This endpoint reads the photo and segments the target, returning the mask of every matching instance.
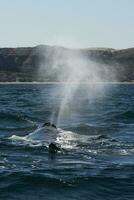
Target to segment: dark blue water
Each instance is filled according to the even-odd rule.
[[[53,155],[48,152],[48,145],[44,135],[44,143],[39,139],[32,141],[23,140],[24,137],[38,128],[43,123],[52,119],[56,122],[61,102],[65,96],[61,93],[63,85],[0,85],[0,199],[11,199],[16,200],[24,199],[71,200],[69,199],[78,200],[110,200],[116,199],[121,200],[134,199],[134,85],[105,85],[103,89],[97,90],[97,94],[93,94],[94,98],[89,96],[91,88],[87,89],[83,84],[75,94],[72,102],[68,102],[60,123],[59,131],[56,136],[56,141],[62,150]]]

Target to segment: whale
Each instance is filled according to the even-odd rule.
[[[49,154],[50,153],[56,153],[62,149],[55,143],[53,143],[51,142],[48,147]]]
[[[46,127],[53,128],[57,129],[56,125],[49,122],[45,123],[42,125],[42,127]]]
[[[34,131],[26,136],[24,137],[28,140],[46,142],[49,144],[55,142],[57,137],[58,131],[57,127],[55,125],[48,122],[49,123],[45,123],[40,127],[38,128]]]

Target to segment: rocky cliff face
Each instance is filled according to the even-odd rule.
[[[59,81],[58,76],[61,70],[65,70],[63,68],[64,59],[63,55],[67,54],[71,56],[73,54],[81,55],[87,60],[89,60],[95,63],[99,66],[100,73],[101,73],[104,81],[134,81],[134,48],[119,50],[105,48],[83,49],[69,49],[61,47],[49,46],[43,45],[34,47],[18,48],[0,48],[0,81],[3,82],[10,81],[8,82],[17,81]],[[52,68],[58,60],[55,67],[52,73]],[[116,78],[112,76],[110,74],[116,74]],[[65,77],[64,76],[62,80],[63,82]],[[56,60],[54,59],[56,54]],[[64,67],[68,67],[65,64]],[[104,71],[104,65],[106,70]]]

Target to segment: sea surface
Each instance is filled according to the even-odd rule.
[[[82,85],[77,88],[77,91],[72,90],[71,98],[67,98],[64,84],[2,84],[0,87],[0,199],[5,200],[45,200],[117,200],[134,200],[134,84],[105,84],[103,87],[98,85],[96,90],[96,85],[88,86]],[[41,138],[37,133],[42,124],[51,121],[57,125],[57,129],[53,138],[51,134],[44,131]],[[57,153],[50,153],[48,150],[48,145],[54,137],[56,144],[61,148]],[[34,132],[37,137],[30,137]]]

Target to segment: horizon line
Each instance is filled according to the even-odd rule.
[[[68,49],[74,49],[78,50],[76,49],[81,50],[85,49],[88,50],[97,50],[95,49],[103,50],[107,49],[112,50],[118,50],[133,49],[134,47],[134,46],[129,47],[125,48],[116,48],[100,46],[96,47],[98,46],[94,47],[69,47],[61,45],[44,44],[36,44],[38,45],[34,45],[28,46],[30,45],[22,46],[16,46],[18,45],[14,46],[3,46],[1,47],[0,45],[0,49],[7,49],[22,48],[34,48],[42,46],[54,47],[58,47]]]

